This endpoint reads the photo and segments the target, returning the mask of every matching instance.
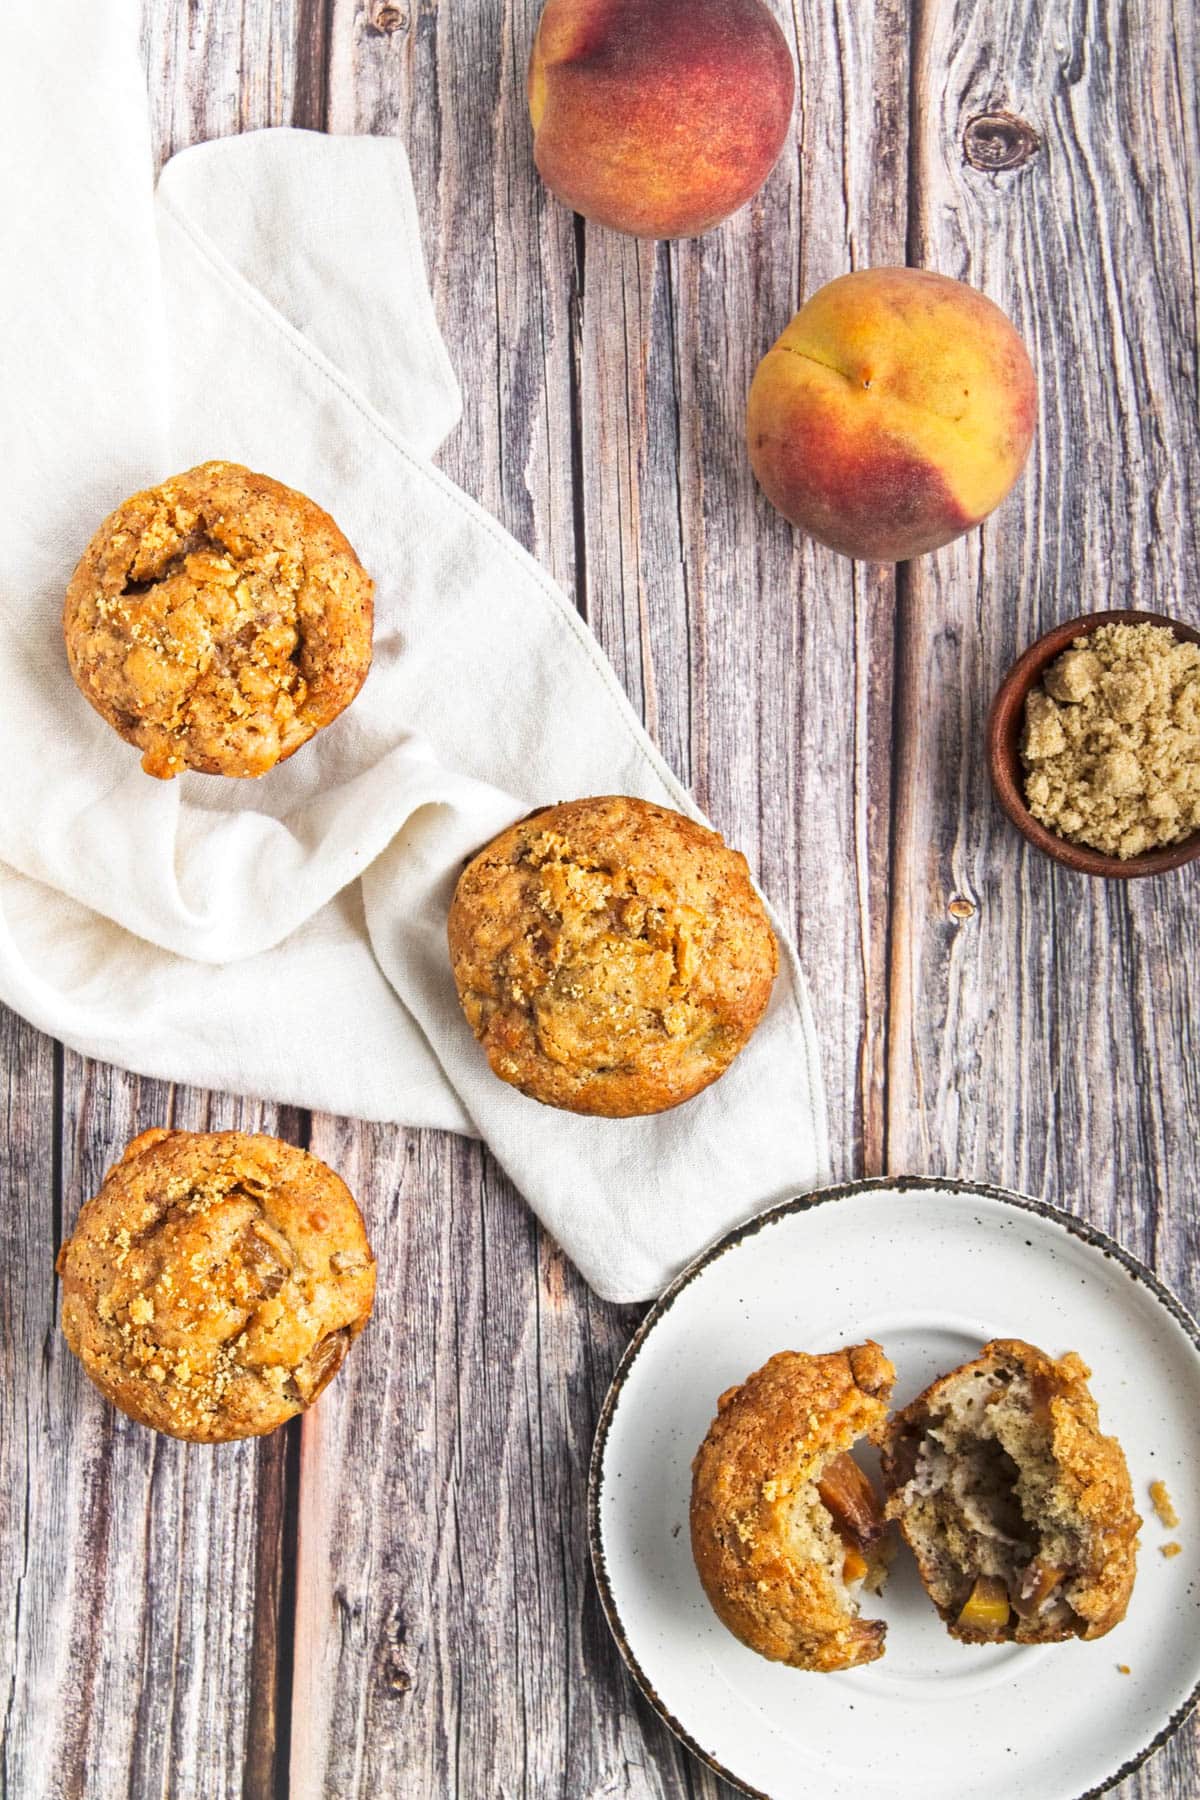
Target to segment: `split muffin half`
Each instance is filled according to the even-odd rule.
[[[877,1343],[825,1354],[782,1352],[718,1400],[718,1412],[694,1461],[690,1519],[693,1556],[708,1599],[727,1628],[758,1654],[802,1669],[826,1672],[873,1661],[883,1654],[884,1623],[860,1617],[861,1595],[878,1589],[886,1574],[883,1506],[849,1450],[860,1438],[877,1439],[884,1430],[895,1370]]]
[[[937,1380],[893,1419],[882,1445],[887,1518],[896,1520],[917,1561],[923,1584],[952,1635],[965,1642],[1041,1643],[1103,1636],[1124,1617],[1135,1576],[1137,1516],[1125,1457],[1116,1439],[1102,1434],[1085,1364],[1074,1352],[1057,1361],[1021,1340],[994,1340],[975,1359]]]

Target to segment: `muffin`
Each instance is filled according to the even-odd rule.
[[[923,1584],[952,1635],[965,1642],[1041,1643],[1103,1636],[1124,1617],[1133,1586],[1139,1525],[1126,1462],[1118,1441],[1102,1434],[1085,1364],[1072,1352],[1058,1361],[1020,1340],[995,1340],[978,1357],[936,1381],[893,1419],[882,1448],[888,1517],[897,1521],[916,1557]]]
[[[535,1100],[579,1113],[617,1117],[657,1113],[689,1099],[719,1077],[749,1040],[767,1004],[777,968],[777,944],[743,856],[727,848],[718,834],[673,811],[637,798],[605,795],[541,809],[500,834],[467,865],[457,885],[447,924],[451,961],[464,1012],[496,1075]]]
[[[884,1654],[885,1624],[859,1617],[861,1595],[881,1587],[887,1568],[882,1505],[849,1449],[863,1435],[875,1440],[884,1429],[895,1370],[878,1345],[870,1341],[851,1349],[825,1354],[779,1352],[741,1385],[721,1395],[716,1416],[694,1460],[690,1515],[692,1553],[705,1593],[724,1625],[746,1645],[763,1656],[807,1671],[828,1672],[871,1662]]]
[[[129,1417],[175,1437],[210,1443],[265,1434],[309,1407],[332,1378],[372,1310],[376,1269],[359,1210],[341,1179],[314,1156],[265,1135],[150,1130],[134,1140],[83,1210],[56,1263],[63,1282],[62,1328],[70,1347],[100,1390]]]
[[[128,498],[101,525],[84,552],[67,589],[63,625],[70,670],[87,700],[125,740],[140,748],[145,772],[166,779],[185,769],[233,777],[258,777],[292,754],[353,701],[368,673],[372,650],[373,584],[334,521],[305,495],[233,463],[213,461]]]

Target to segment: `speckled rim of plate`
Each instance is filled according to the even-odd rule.
[[[673,1734],[699,1760],[751,1800],[773,1800],[772,1796],[747,1784],[702,1747],[666,1707],[642,1669],[628,1641],[609,1581],[600,1528],[600,1476],[611,1423],[628,1374],[647,1338],[681,1293],[714,1261],[783,1216],[870,1192],[888,1191],[904,1197],[933,1192],[981,1197],[1052,1220],[1084,1243],[1117,1261],[1160,1302],[1200,1353],[1200,1324],[1146,1264],[1103,1230],[1043,1200],[990,1184],[936,1177],[882,1176],[834,1185],[778,1203],[733,1228],[696,1257],[660,1295],[628,1344],[607,1391],[596,1430],[589,1465],[587,1532],[593,1572],[607,1624],[636,1685]],[[1095,1800],[1131,1775],[1173,1736],[1200,1702],[1200,1681],[1149,1743],[1100,1784],[1087,1790],[1075,1800]]]

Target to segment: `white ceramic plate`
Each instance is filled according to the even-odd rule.
[[[603,1408],[591,1465],[590,1526],[594,1566],[608,1621],[637,1683],[674,1732],[704,1761],[750,1793],[782,1800],[1083,1800],[1124,1777],[1183,1720],[1196,1700],[1200,1681],[1200,1339],[1195,1322],[1145,1267],[1099,1232],[1040,1202],[969,1184],[884,1180],[854,1184],[780,1206],[737,1229],[697,1260],[661,1298],[630,1345]],[[1021,1336],[1056,1356],[1074,1348],[1090,1365],[1103,1428],[1124,1444],[1143,1524],[1137,1581],[1126,1621],[1100,1641],[1049,1646],[963,1646],[950,1639],[921,1590],[911,1558],[902,1550],[883,1595],[863,1609],[889,1622],[885,1658],[863,1669],[811,1676],[761,1659],[734,1639],[710,1610],[691,1562],[688,1527],[690,1461],[711,1420],[718,1395],[782,1348],[825,1351],[875,1337],[898,1366],[898,1406],[995,1336]],[[1182,1521],[1176,1532],[1162,1529],[1147,1496],[1152,1479],[1164,1479]],[[1184,1551],[1168,1560],[1159,1547],[1174,1537]]]

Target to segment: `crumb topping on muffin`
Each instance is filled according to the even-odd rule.
[[[104,521],[85,551],[68,587],[63,626],[72,673],[88,700],[126,740],[142,749],[144,770],[166,779],[185,769],[235,776],[259,776],[296,750],[354,699],[370,666],[373,614],[372,583],[334,521],[304,495],[233,463],[209,462],[129,498]]]
[[[679,814],[636,798],[608,796],[565,803],[536,813],[503,832],[467,866],[457,886],[449,921],[451,959],[464,1011],[496,1074],[536,1099],[575,1111],[612,1116],[657,1112],[685,1100],[722,1074],[750,1036],[767,1004],[777,966],[776,941],[743,859],[711,831]]]
[[[56,1265],[63,1280],[63,1331],[91,1378],[113,1402],[139,1421],[177,1437],[209,1442],[269,1432],[308,1406],[333,1376],[372,1311],[376,1267],[357,1206],[339,1177],[313,1156],[269,1137],[232,1132],[201,1134],[155,1130],[136,1138],[84,1209]]]

